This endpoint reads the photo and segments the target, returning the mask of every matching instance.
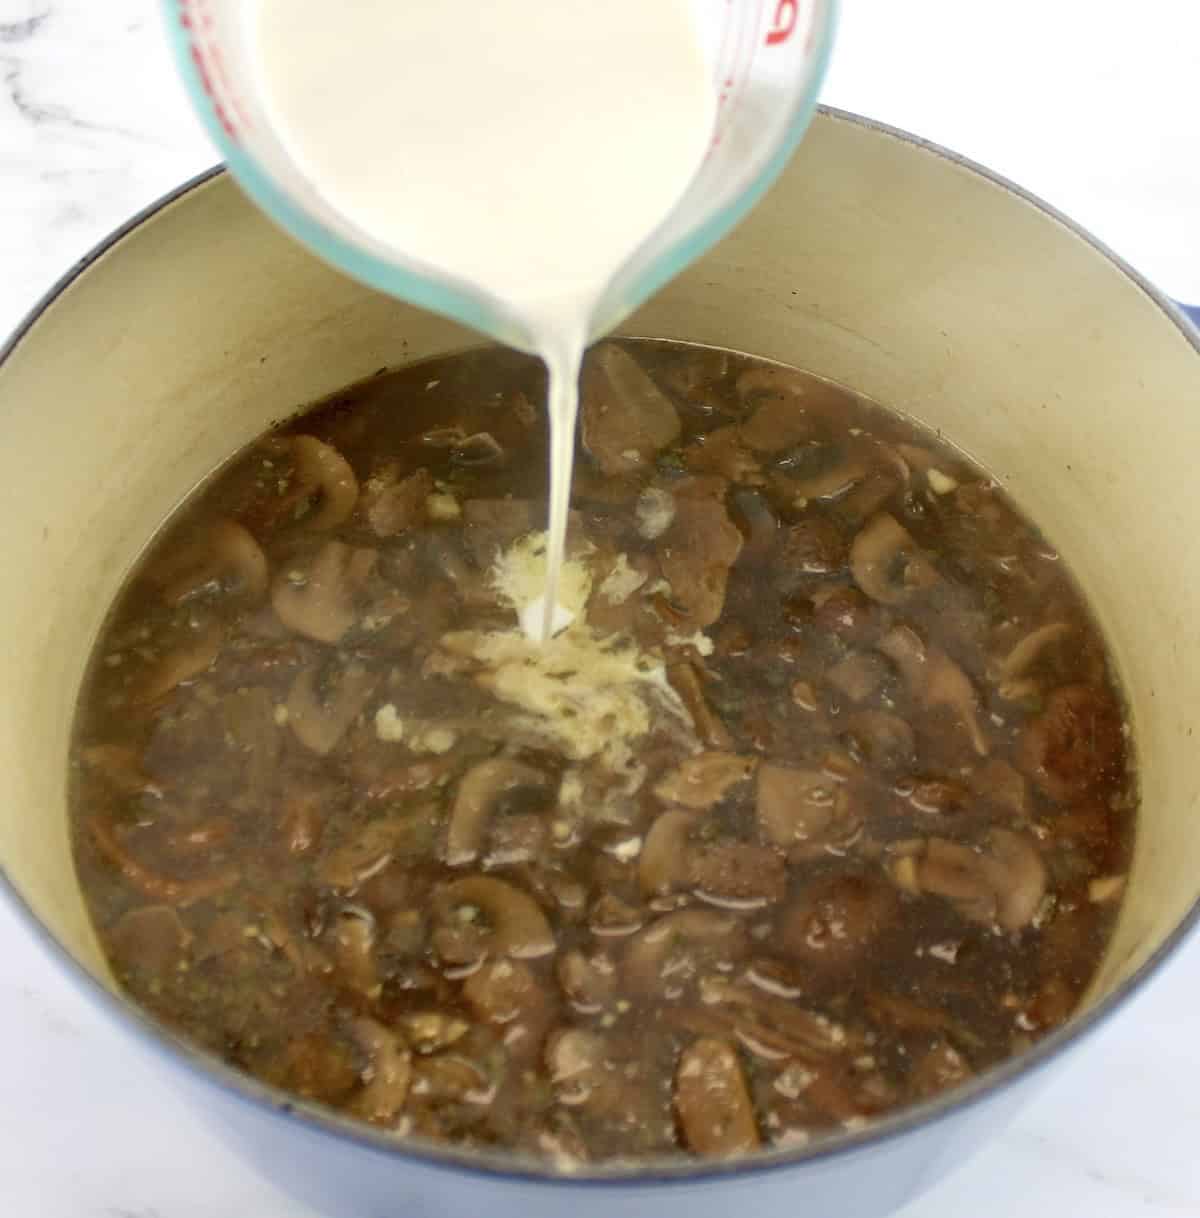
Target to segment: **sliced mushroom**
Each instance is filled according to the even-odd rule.
[[[784,859],[775,851],[766,847],[733,839],[727,839],[695,845],[687,854],[689,878],[697,896],[708,903],[734,910],[760,909],[781,899],[786,892],[788,876]]]
[[[989,753],[989,743],[980,725],[978,702],[974,688],[965,673],[940,649],[926,645],[912,629],[906,626],[898,626],[889,631],[877,644],[878,649],[896,663],[912,694],[927,709],[944,706],[956,713],[976,752],[983,757]]]
[[[874,1019],[901,1031],[945,1034],[973,1048],[982,1048],[986,1043],[959,1019],[944,1009],[919,1003],[902,994],[874,989],[866,994],[866,1008]]]
[[[554,934],[544,914],[532,898],[511,884],[492,877],[478,875],[464,878],[445,885],[436,895],[436,903],[442,922],[448,922],[464,908],[476,910],[482,914],[490,933],[488,940],[492,954],[510,956],[517,959],[529,959],[551,954],[557,949]]]
[[[866,478],[871,469],[871,464],[861,446],[848,445],[841,458],[827,468],[811,476],[796,480],[789,489],[797,502],[831,501],[841,498]]]
[[[597,1033],[581,1028],[564,1028],[548,1039],[545,1058],[551,1082],[557,1084],[575,1080],[602,1069],[607,1057],[605,1040]],[[569,1104],[578,1100],[567,1100]]]
[[[1068,623],[1059,622],[1045,625],[1035,629],[1023,637],[996,666],[994,676],[1002,686],[1024,676],[1047,648],[1072,633],[1072,627]]]
[[[639,535],[647,540],[656,540],[672,525],[675,514],[675,499],[667,489],[656,487],[648,487],[639,494],[635,511],[636,524]]]
[[[688,837],[700,818],[698,813],[680,809],[669,809],[659,815],[646,835],[639,859],[639,882],[643,895],[648,898],[667,895],[687,887],[691,879],[688,855]]]
[[[505,1043],[511,1056],[529,1060],[539,1052],[543,1038],[554,1018],[555,1001],[540,979],[529,967],[517,960],[505,959],[486,962],[469,976],[463,984],[462,996],[477,1020],[505,1028]]]
[[[323,793],[320,789],[301,788],[289,792],[284,796],[279,816],[280,837],[285,850],[291,855],[300,856],[306,855],[316,847],[324,830]]]
[[[667,666],[667,677],[690,717],[701,742],[710,749],[727,750],[733,747],[733,738],[718,715],[713,711],[706,698],[699,670],[695,664],[685,661]]]
[[[368,1057],[369,1065],[363,1073],[364,1086],[349,1105],[356,1115],[370,1122],[383,1125],[391,1124],[404,1106],[408,1096],[412,1075],[411,1055],[396,1035],[371,1018],[360,1016],[349,1022],[350,1035]]]
[[[986,924],[996,924],[1008,931],[1019,930],[1033,919],[1046,892],[1047,874],[1038,849],[1024,836],[1009,830],[995,828],[988,833],[983,847],[978,849],[942,838],[932,838],[919,846],[916,852],[903,855],[892,864],[893,874],[902,885],[910,883],[918,891],[942,897],[950,902],[964,918]]]
[[[655,993],[695,976],[702,965],[718,962],[732,962],[744,954],[746,943],[744,928],[739,920],[731,915],[697,909],[685,909],[662,916],[636,934],[630,941],[622,963],[622,971],[629,988],[640,993]]]
[[[414,1059],[411,1092],[425,1102],[465,1104],[487,1106],[497,1095],[498,1087],[479,1064],[458,1054],[441,1054],[435,1057]]]
[[[573,949],[563,955],[558,962],[557,973],[560,986],[574,1009],[582,1014],[596,1014],[613,1002],[616,991],[616,971],[611,959],[602,954],[585,955],[580,949]]]
[[[427,469],[422,468],[407,477],[398,478],[393,470],[382,472],[366,482],[362,497],[362,510],[372,531],[380,538],[390,538],[421,525],[425,521],[427,500],[434,490],[433,477]]]
[[[900,917],[900,903],[894,890],[883,877],[872,871],[851,870],[823,876],[810,882],[795,901],[780,916],[776,932],[778,945],[806,965],[822,971],[839,972],[854,967]]]
[[[615,1071],[608,1044],[601,1035],[583,1028],[563,1028],[548,1038],[545,1054],[545,1063],[558,1102],[569,1107],[586,1107],[592,1116],[614,1115],[622,1105],[625,1091],[621,1078]]]
[[[738,426],[725,426],[698,437],[683,450],[683,460],[689,472],[717,474],[735,483],[746,485],[761,485],[763,481],[759,459],[743,444]]]
[[[902,483],[893,469],[875,468],[838,501],[838,515],[849,525],[856,527],[860,526],[879,512],[896,493]]]
[[[886,663],[877,656],[864,652],[851,652],[826,671],[825,676],[831,686],[853,702],[862,702],[874,695],[887,680],[888,670]]]
[[[422,805],[403,813],[396,813],[368,821],[351,839],[327,854],[320,864],[317,875],[321,883],[341,890],[352,891],[387,867],[393,858],[400,854],[412,857],[418,854],[415,846],[437,814],[437,805]]]
[[[422,433],[419,438],[419,442],[431,448],[449,449],[459,444],[466,438],[466,433],[460,424],[452,424],[454,425],[431,428]]]
[[[450,458],[451,464],[466,468],[498,467],[504,464],[508,456],[503,447],[489,432],[480,432],[466,437],[451,447]]]
[[[355,602],[374,566],[376,551],[369,549],[354,549],[338,541],[329,541],[318,551],[307,569],[296,567],[280,571],[272,584],[271,601],[277,617],[286,627],[314,640],[330,644],[337,643],[356,622]]]
[[[877,710],[862,710],[848,718],[843,737],[854,754],[860,757],[871,767],[887,774],[906,768],[913,762],[916,754],[915,734],[911,726],[897,715]]]
[[[1007,762],[999,759],[992,759],[982,765],[971,774],[970,786],[973,793],[987,802],[1022,819],[1028,817],[1030,808],[1029,787],[1027,779]]]
[[[908,1079],[911,1090],[918,1097],[924,1098],[958,1085],[971,1077],[972,1072],[966,1060],[961,1053],[945,1040],[940,1038],[913,1063]]]
[[[987,858],[996,865],[989,868],[997,888],[997,921],[1005,930],[1017,930],[1031,922],[1039,909],[1047,889],[1047,872],[1040,853],[1028,836],[1005,829],[995,828],[987,836]]]
[[[726,1158],[751,1152],[759,1147],[760,1141],[752,1103],[735,1049],[727,1042],[703,1037],[688,1047],[681,1056],[675,1079],[675,1105],[685,1141],[692,1152],[712,1158]]]
[[[287,700],[288,724],[298,740],[312,751],[324,757],[335,748],[365,706],[380,677],[356,662],[321,680],[314,668],[306,667],[294,679]]]
[[[1062,803],[1076,802],[1105,779],[1120,772],[1124,746],[1120,715],[1114,702],[1106,692],[1089,685],[1075,684],[1058,688],[1048,696],[1043,712],[1025,726],[1016,751],[1017,764],[1049,799]]]
[[[982,863],[982,854],[968,846],[941,838],[933,838],[925,842],[917,855],[902,855],[892,866],[893,874],[904,888],[911,887],[914,892],[937,895],[951,902],[965,918],[987,924],[995,920],[997,903],[994,888]]]
[[[852,839],[862,824],[854,810],[845,786],[823,771],[764,762],[758,769],[756,809],[759,826],[768,841],[796,858],[808,857],[811,852],[820,852],[825,845]]]
[[[638,931],[645,921],[645,915],[642,910],[624,901],[613,893],[607,892],[600,895],[593,904],[589,913],[588,926],[593,935],[605,939],[624,938]]]
[[[794,590],[802,581],[799,577],[832,575],[842,571],[846,564],[847,556],[846,544],[841,532],[833,522],[818,516],[811,516],[788,526],[784,531],[777,550],[774,574],[783,590]]]
[[[374,917],[362,906],[346,905],[338,913],[332,926],[333,954],[336,966],[342,978],[351,989],[367,997],[375,991],[380,979],[374,953],[376,930]]]
[[[736,488],[730,494],[731,517],[742,533],[744,542],[738,561],[744,565],[756,565],[768,560],[773,554],[779,534],[779,521],[766,496],[756,489]]]
[[[145,971],[150,976],[172,975],[185,958],[193,936],[180,919],[176,909],[166,904],[154,904],[127,911],[106,933],[108,947],[123,965]]]
[[[210,590],[227,594],[251,604],[257,604],[265,597],[268,581],[268,564],[262,549],[247,529],[232,519],[218,518],[208,529],[203,537],[172,552],[166,561],[152,569],[151,578],[160,585],[164,601],[172,607]]]
[[[911,806],[919,812],[941,815],[961,812],[969,806],[970,798],[967,789],[961,784],[951,779],[939,777],[921,777],[912,781],[907,798]]]
[[[605,343],[592,351],[585,363],[581,381],[581,423],[583,444],[605,474],[619,475],[643,469],[659,451],[672,443],[680,435],[681,425],[675,407],[631,355],[615,344]]]
[[[225,628],[220,622],[213,621],[187,630],[139,673],[131,687],[131,697],[136,703],[147,704],[155,702],[180,685],[188,683],[208,670],[214,663],[225,642]]]
[[[672,599],[681,609],[690,625],[702,629],[717,620],[723,611],[729,574],[742,549],[742,535],[730,518],[724,502],[725,479],[699,476],[682,481],[674,489],[675,514],[672,524],[659,538],[656,551],[662,574],[670,585]]]
[[[80,757],[87,767],[98,774],[118,793],[124,795],[145,795],[155,798],[163,797],[163,788],[152,780],[146,772],[140,752],[128,746],[110,744],[87,746],[80,750]]]
[[[890,514],[881,512],[870,520],[856,536],[850,547],[850,567],[856,583],[869,596],[884,605],[901,605],[940,581],[936,569],[911,536]]]
[[[709,751],[687,759],[655,784],[654,793],[662,801],[694,810],[707,809],[720,802],[732,788],[752,777],[759,759],[721,751]]]
[[[802,383],[795,373],[784,368],[750,368],[738,377],[735,388],[738,399],[754,411],[740,427],[742,441],[753,450],[766,453],[775,453],[811,439],[816,433],[813,415],[809,408],[815,406],[821,414],[829,403],[828,387]]]
[[[400,1021],[415,1052],[422,1055],[439,1052],[459,1042],[470,1030],[470,1025],[461,1017],[440,1011],[420,1011],[403,1015]]]
[[[459,782],[447,829],[445,860],[451,866],[460,866],[474,861],[479,855],[489,819],[506,797],[521,789],[543,790],[548,787],[547,775],[531,766],[511,759],[497,758],[481,762],[470,769]]]
[[[873,642],[882,628],[887,612],[870,600],[857,588],[850,586],[840,586],[813,595],[813,625],[823,631],[827,631],[847,643],[861,645]]]
[[[295,486],[292,494],[307,500],[315,500],[311,509],[303,519],[304,528],[327,532],[345,522],[354,510],[359,494],[358,482],[350,465],[336,449],[312,436],[297,435],[290,438],[289,444],[294,463]]]
[[[735,383],[735,394],[742,403],[754,403],[764,399],[774,399],[788,402],[793,410],[806,395],[807,381],[805,375],[785,366],[768,364],[757,364],[738,373]]]
[[[700,991],[702,1002],[709,1008],[727,1008],[735,1012],[733,1027],[738,1040],[759,1057],[796,1056],[810,1061],[814,1057],[827,1057],[844,1051],[849,1043],[846,1027],[821,1014],[797,1005],[794,1001],[765,992],[756,985],[735,982],[724,976],[710,974],[701,981]]]
[[[185,879],[165,874],[140,862],[120,839],[114,826],[108,818],[96,815],[87,822],[98,851],[115,866],[126,883],[151,901],[182,907],[213,897],[235,885],[239,878],[239,872],[230,866],[220,867],[208,874]]]
[[[361,1072],[355,1060],[357,1052],[344,1037],[331,1035],[326,1031],[310,1031],[287,1039],[265,1073],[269,1081],[301,1096],[337,1106],[345,1103],[362,1084]]]
[[[491,823],[488,848],[484,860],[485,867],[490,868],[529,863],[541,856],[549,839],[549,831],[546,818],[539,813],[529,812],[506,815],[495,819]]]

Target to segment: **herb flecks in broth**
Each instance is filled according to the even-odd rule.
[[[121,984],[160,1018],[256,1076],[400,1134],[533,1154],[564,1166],[672,1154],[726,1156],[803,1142],[950,1088],[1023,1048],[1069,1017],[1096,968],[1121,898],[1133,831],[1133,775],[1120,704],[1103,641],[1060,559],[986,475],[912,425],[838,387],[790,369],[707,348],[634,341],[605,344],[589,358],[560,620],[548,645],[532,641],[544,556],[546,437],[536,363],[495,349],[432,361],[357,386],[247,449],[173,519],[121,595],[98,646],[78,713],[73,804],[77,866],[96,927]]]

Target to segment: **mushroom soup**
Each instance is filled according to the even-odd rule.
[[[982,471],[911,423],[806,373],[721,351],[656,341],[610,341],[591,352],[585,368],[579,457],[556,636],[542,645],[529,618],[543,591],[547,446],[541,369],[533,360],[493,348],[425,362],[348,390],[246,449],[181,508],[131,576],[98,642],[76,720],[73,803],[77,867],[100,939],[121,984],[159,1018],[255,1076],[403,1135],[507,1148],[562,1164],[682,1154],[729,1156],[804,1141],[953,1086],[1023,1048],[1068,1018],[1097,965],[1120,902],[1135,814],[1132,754],[1103,640],[1056,552]]]

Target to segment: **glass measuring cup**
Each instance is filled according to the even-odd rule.
[[[591,319],[589,341],[617,325],[658,288],[723,236],[765,191],[786,162],[812,116],[832,45],[836,0],[693,0],[697,25],[718,95],[717,121],[709,151],[683,198],[613,276]],[[164,0],[170,33],[180,69],[201,118],[240,185],[275,220],[324,259],[375,288],[456,319],[508,345],[528,350],[533,346],[524,322],[499,300],[462,279],[398,253],[352,225],[316,192],[292,159],[268,117],[255,69],[251,25],[254,6],[239,0]]]

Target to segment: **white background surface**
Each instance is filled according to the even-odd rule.
[[[1200,115],[1200,6],[1192,0],[1005,0],[844,0],[842,35],[824,100],[916,131],[1001,171],[1077,218],[1161,287],[1183,300],[1200,304],[1200,242],[1195,234],[1200,183],[1195,131]],[[89,1007],[11,915],[0,909],[0,1213],[17,1218],[311,1218],[234,1159],[175,1097],[154,1063]],[[9,330],[60,273],[129,214],[215,160],[173,77],[154,0],[0,0],[0,333]],[[1200,1213],[1200,940],[1193,939],[1135,1003],[1069,1061],[1011,1130],[902,1218],[1173,1218]]]

